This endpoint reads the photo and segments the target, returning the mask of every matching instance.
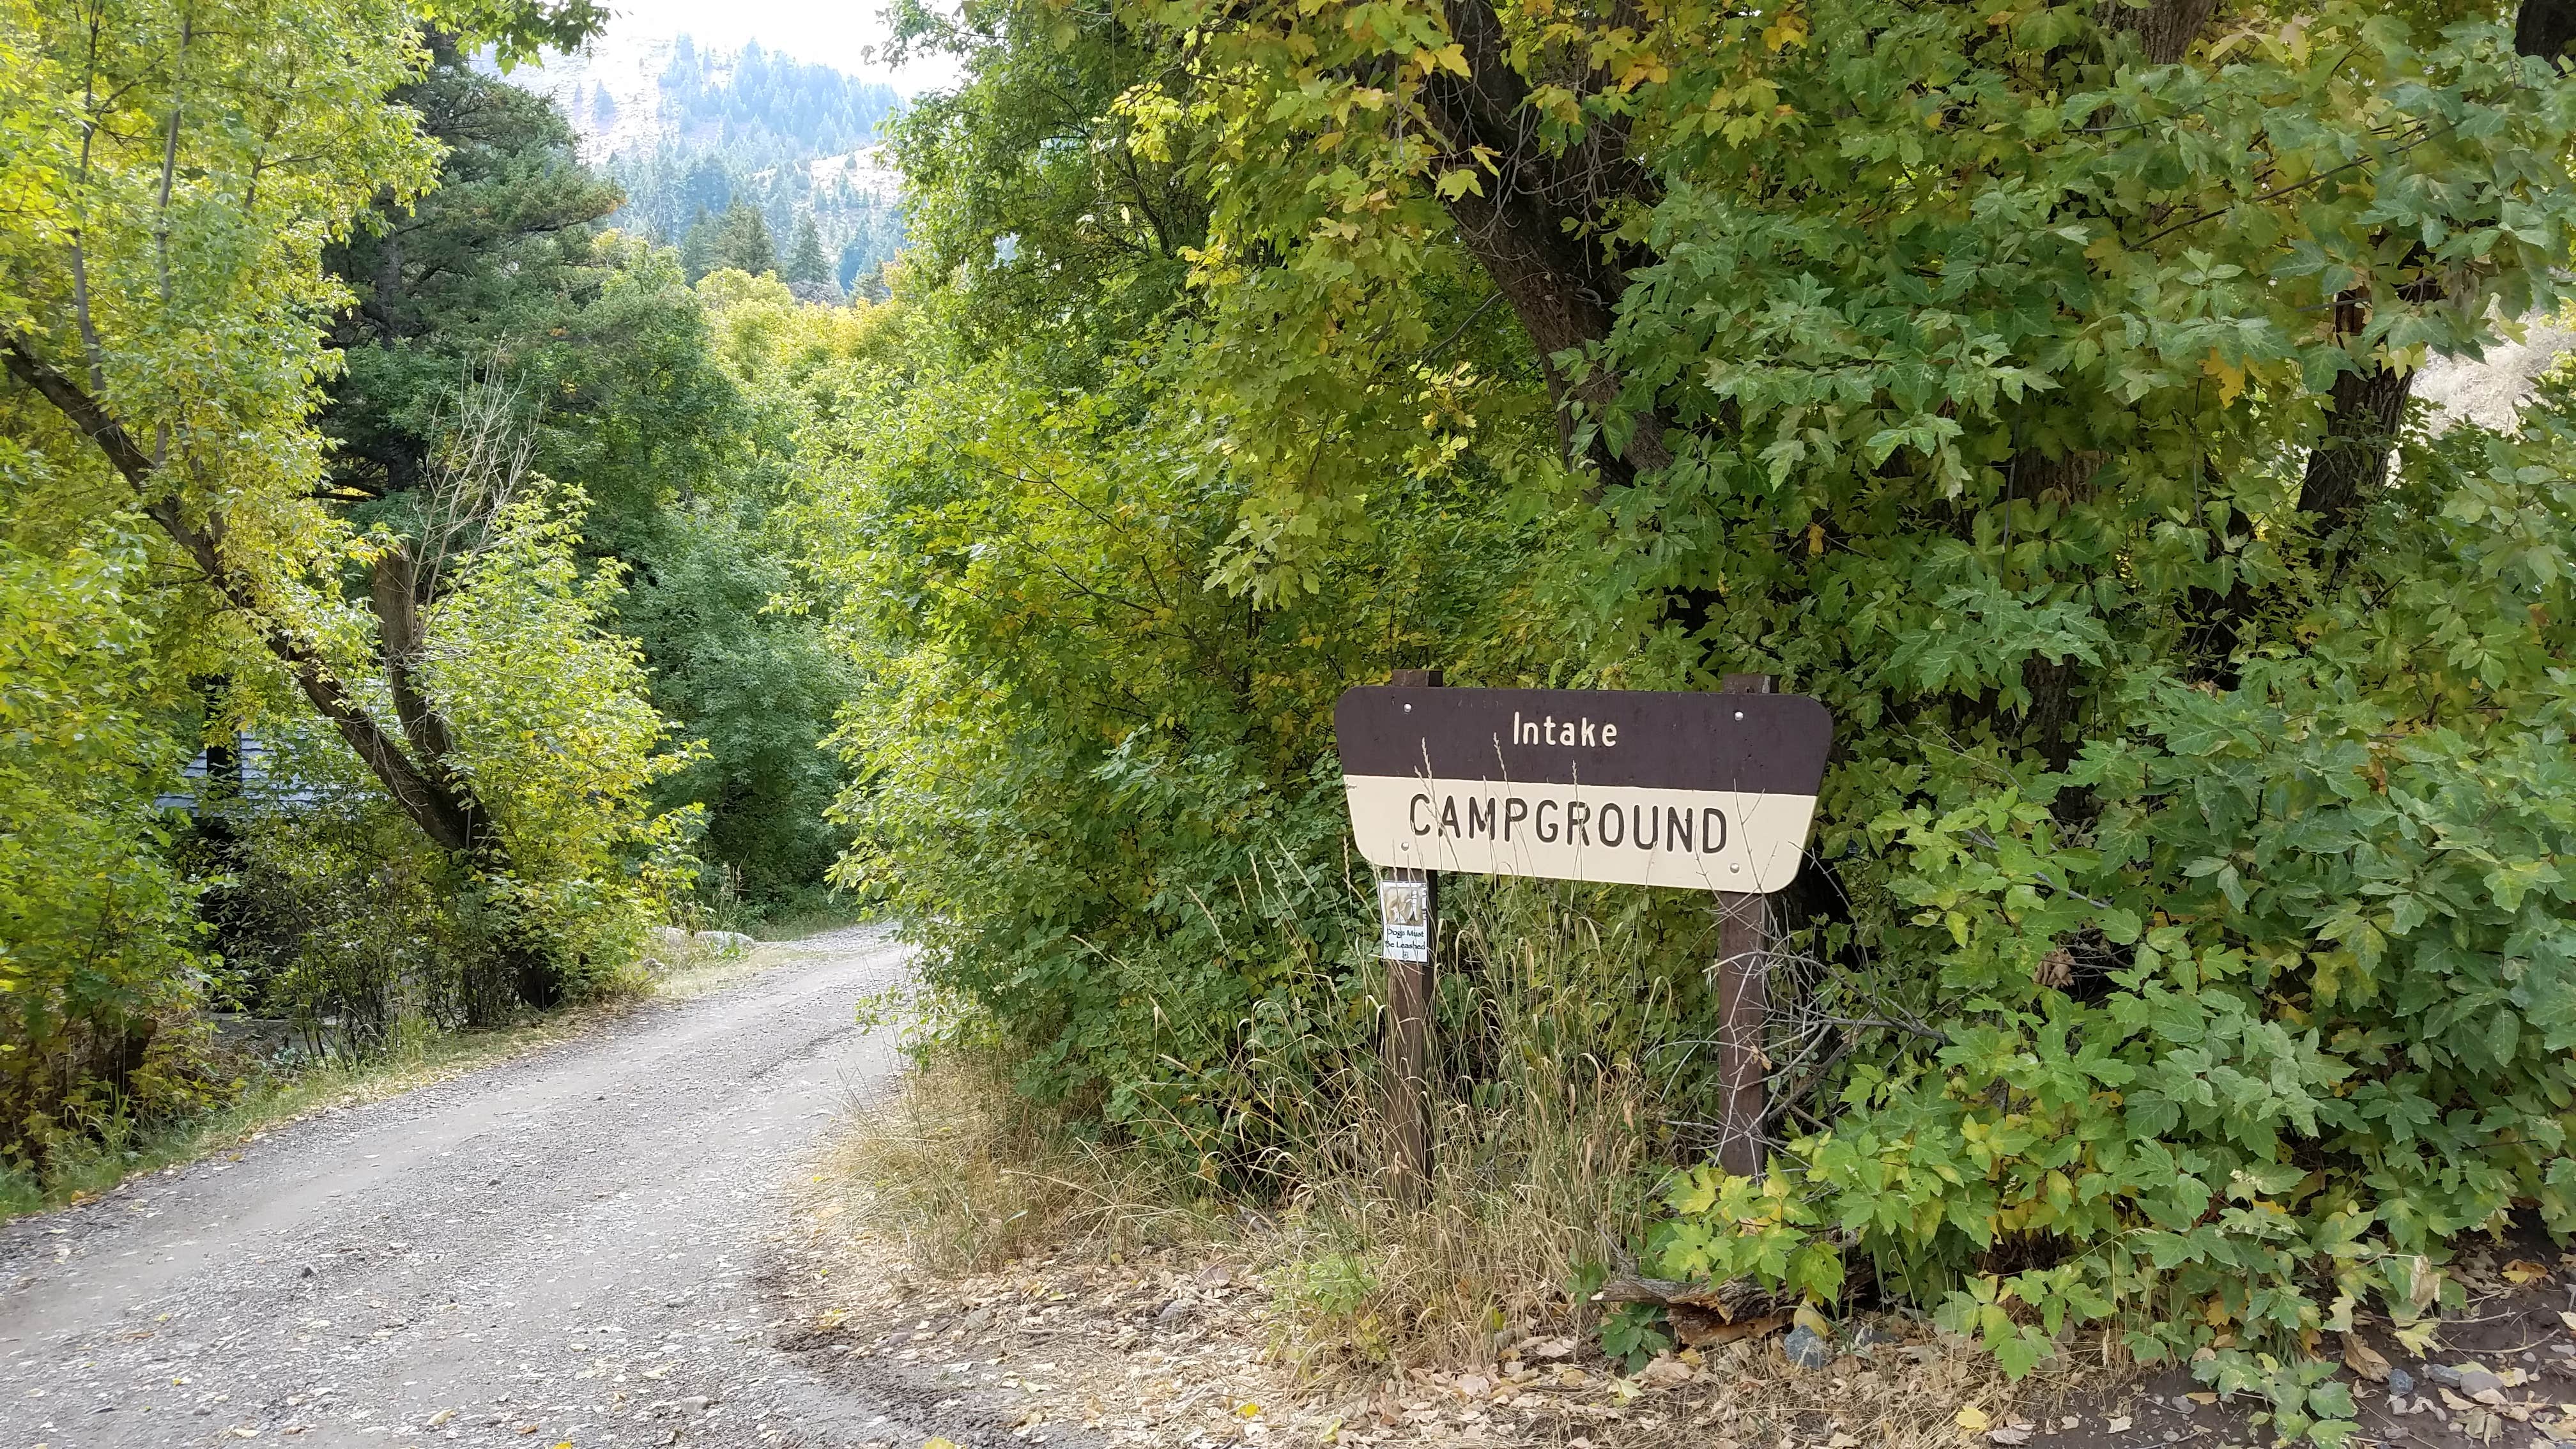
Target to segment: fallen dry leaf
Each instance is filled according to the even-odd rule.
[[[2526,1260],[2517,1259],[2507,1263],[2502,1270],[2503,1277],[2510,1283],[2520,1285],[2545,1280],[2550,1274],[2550,1270],[2543,1265]]]
[[[1957,1426],[1972,1433],[1989,1429],[1991,1422],[1987,1415],[1975,1405],[1961,1406],[1954,1417]]]
[[[1638,1381],[1647,1387],[1660,1388],[1672,1387],[1689,1382],[1693,1375],[1692,1368],[1669,1357],[1660,1357],[1648,1364],[1638,1376]]]
[[[2389,1379],[2392,1365],[2385,1357],[2358,1336],[2348,1332],[2342,1335],[2343,1359],[2346,1366],[2359,1376],[2373,1383],[2385,1383]]]
[[[1668,1310],[1668,1318],[1681,1342],[1688,1347],[1721,1345],[1752,1337],[1766,1336],[1787,1327],[1792,1321],[1792,1316],[1787,1310],[1729,1322],[1709,1311],[1678,1304]]]
[[[2032,1436],[2032,1429],[2020,1426],[1997,1427],[1988,1431],[1985,1437],[1992,1443],[2003,1445],[2020,1445],[2028,1443]]]
[[[2106,1424],[2106,1431],[2112,1434],[2124,1433],[2130,1430],[2133,1424],[2131,1417],[2124,1415],[2110,1417]]]

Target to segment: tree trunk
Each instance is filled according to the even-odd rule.
[[[2528,0],[2518,11],[2515,36],[2516,51],[2523,56],[2558,60],[2576,38],[2576,0]]]
[[[2102,9],[2101,20],[2110,29],[2127,31],[2136,37],[2149,64],[2161,66],[2178,63],[2216,13],[2216,0],[2158,0],[2140,8],[2112,2]]]
[[[1620,196],[1643,196],[1651,189],[1644,173],[1626,158],[1623,135],[1600,128],[1576,154],[1550,155],[1526,123],[1527,85],[1506,59],[1503,28],[1488,0],[1446,0],[1447,23],[1468,61],[1467,77],[1439,73],[1425,83],[1426,106],[1447,147],[1446,164],[1476,171],[1481,192],[1463,193],[1445,203],[1461,237],[1532,339],[1559,411],[1560,433],[1570,438],[1570,407],[1580,404],[1598,424],[1621,390],[1618,374],[1600,367],[1570,383],[1555,362],[1556,356],[1607,341],[1627,278],[1594,233],[1592,207]],[[1604,429],[1596,433],[1587,454],[1606,482],[1628,483],[1671,462],[1661,419],[1650,409],[1633,418],[1634,430],[1624,446],[1613,446]],[[1486,172],[1473,157],[1480,145],[1490,152],[1495,170]]]
[[[2414,372],[2381,365],[2339,375],[2333,383],[2325,433],[2308,456],[2300,497],[2301,508],[2315,517],[2318,535],[2331,537],[2354,523],[2366,502],[2385,482],[2389,458],[2413,383]]]

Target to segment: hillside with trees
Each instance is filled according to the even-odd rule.
[[[701,259],[743,245],[753,216],[790,285],[847,292],[877,276],[904,243],[900,182],[876,157],[884,123],[901,109],[902,98],[889,86],[748,44],[737,52],[709,51],[685,34],[635,55],[558,56],[519,75],[522,82],[550,94],[588,141],[587,153],[629,199],[610,222]],[[619,99],[611,74],[641,64],[650,74],[647,93]],[[753,259],[757,251],[727,256],[727,266]],[[691,281],[710,269],[692,260]]]

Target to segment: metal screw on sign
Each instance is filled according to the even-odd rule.
[[[1434,959],[1438,937],[1437,872],[1428,869],[1398,867],[1381,870],[1379,880],[1382,929],[1381,955],[1387,965],[1389,1026],[1387,1040],[1391,1173],[1397,1194],[1416,1199],[1426,1191],[1431,1171],[1428,1086],[1433,1057],[1431,1009]],[[1390,684],[1406,688],[1437,688],[1443,684],[1442,670],[1394,670]]]

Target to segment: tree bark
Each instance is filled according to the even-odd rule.
[[[1569,436],[1569,408],[1579,404],[1600,422],[1621,389],[1617,373],[1598,366],[1580,381],[1569,381],[1554,359],[1609,339],[1626,277],[1588,226],[1594,204],[1651,191],[1647,178],[1627,157],[1623,135],[1598,127],[1579,152],[1562,157],[1547,153],[1529,122],[1526,84],[1506,58],[1502,25],[1488,0],[1445,0],[1448,23],[1468,62],[1469,75],[1436,74],[1425,85],[1426,106],[1447,147],[1446,164],[1476,171],[1480,188],[1445,202],[1460,235],[1530,336],[1559,409],[1560,431]],[[1627,483],[1672,461],[1661,419],[1650,409],[1633,417],[1634,431],[1624,446],[1613,446],[1604,429],[1597,431],[1588,455],[1606,482]],[[1489,151],[1494,169],[1486,170],[1474,157],[1479,146]]]
[[[2383,364],[2338,375],[2332,387],[2325,432],[2308,456],[2300,496],[2301,509],[2313,515],[2320,536],[2331,536],[2350,526],[2386,478],[2388,461],[2414,380],[2413,370],[2399,370]]]
[[[419,690],[416,672],[424,648],[419,613],[418,566],[406,543],[397,542],[378,558],[371,573],[371,603],[378,620],[382,657],[397,715],[407,738],[427,770],[446,774],[453,744],[443,717],[434,710]]]
[[[2102,22],[2110,28],[2129,32],[2137,38],[2145,58],[2152,65],[2162,66],[2178,63],[2216,14],[2216,0],[2157,0],[2139,8],[2113,2],[2102,10]]]
[[[2528,0],[2518,10],[2515,37],[2516,51],[2523,56],[2558,60],[2576,38],[2576,0]]]
[[[189,557],[209,585],[253,623],[266,649],[286,667],[300,690],[374,774],[398,808],[440,849],[476,856],[480,864],[507,869],[507,857],[478,800],[451,779],[440,779],[414,761],[349,692],[314,646],[267,621],[252,580],[222,559],[223,519],[215,514],[202,527],[189,522],[176,497],[151,498],[154,461],[99,401],[37,356],[21,334],[0,330],[0,350],[10,374],[44,398],[94,444],[145,501],[144,512]]]
[[[2331,390],[2325,432],[2306,460],[2299,507],[2313,516],[2318,534],[2329,537],[2351,526],[2386,480],[2388,464],[2413,386],[2414,372],[2380,364],[2339,374]],[[2518,10],[2515,41],[2519,55],[2557,60],[2576,36],[2576,0],[2529,0]],[[2358,337],[2371,321],[2367,293],[2356,288],[2338,298],[2335,314],[2337,333],[2342,338]],[[2441,299],[2440,280],[2428,274],[2400,286],[2399,296],[2418,307]],[[2420,266],[2427,260],[2419,250],[2407,263]]]

